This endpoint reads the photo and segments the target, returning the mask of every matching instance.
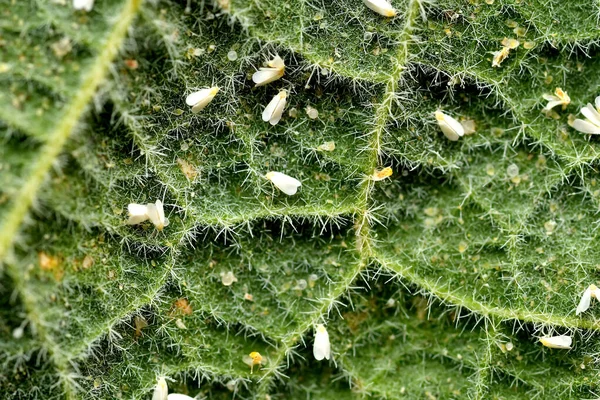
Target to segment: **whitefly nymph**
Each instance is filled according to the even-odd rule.
[[[388,1],[384,0],[363,0],[364,4],[370,9],[383,16],[388,17],[393,17],[397,15],[397,11],[394,8]]]

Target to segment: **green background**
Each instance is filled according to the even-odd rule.
[[[567,119],[599,94],[598,1],[393,0],[399,15],[391,20],[375,14],[359,0],[194,0],[187,14],[185,1],[96,0],[92,12],[74,11],[69,1],[0,0],[0,393],[7,399],[150,399],[157,376],[167,376],[171,390],[207,399],[582,399],[598,397],[598,306],[577,317],[574,310],[585,287],[599,281],[600,251],[597,244],[600,189],[598,171],[599,141],[570,129]],[[127,226],[127,204],[152,202],[162,199],[171,224],[161,233],[150,224]],[[476,125],[476,132],[452,143],[443,136],[432,114],[438,109]],[[287,64],[284,78],[255,89],[250,75],[278,53]],[[325,323],[332,342],[332,362],[316,362],[311,354],[315,323]],[[281,122],[274,127],[260,120],[261,111],[281,88],[289,91],[288,104]],[[190,92],[215,85],[221,90],[207,109],[194,116],[184,100]],[[288,198],[263,177],[271,169],[302,180],[300,192]],[[573,103],[546,117],[542,95],[558,87],[568,92]],[[570,351],[543,348],[538,336],[570,334],[575,344]],[[521,43],[498,68],[490,67],[504,37],[517,38]],[[252,373],[243,360],[253,350],[267,360]],[[393,177],[374,183],[368,176],[382,167],[392,167]],[[221,273],[232,271],[239,281],[226,288],[221,282]],[[335,151],[319,151],[318,146],[334,140]],[[306,107],[318,109],[318,119],[308,118]]]

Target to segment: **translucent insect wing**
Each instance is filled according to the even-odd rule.
[[[280,70],[282,70],[286,67],[282,58],[278,56],[275,57],[275,58],[268,63],[269,67],[274,68]]]
[[[202,89],[202,90],[195,92],[192,93],[186,97],[186,104],[189,106],[194,106],[204,99],[208,96],[209,96],[210,92],[211,89]]]
[[[264,110],[262,114],[262,118],[264,122],[270,121],[275,110],[279,103],[280,99],[279,95],[276,95],[267,106]]]
[[[128,205],[128,211],[129,215],[128,224],[133,225],[139,224],[147,220],[148,218],[147,214],[148,210],[146,205],[136,204],[133,203]]]
[[[298,189],[301,185],[301,182],[294,178],[282,173],[272,171],[274,172],[269,172],[266,176],[276,187],[284,193],[290,196],[296,194]]]
[[[600,126],[595,125],[590,122],[580,119],[576,119],[572,124],[571,126],[576,130],[582,133],[593,134],[600,134]]]
[[[168,386],[165,379],[161,377],[157,380],[157,384],[154,391],[153,395],[152,400],[167,400],[168,390]]]
[[[452,141],[456,141],[464,135],[464,128],[457,120],[442,112],[438,111],[435,113],[435,117],[438,122],[439,127],[447,138]]]
[[[168,395],[168,400],[195,400],[195,399],[189,396],[182,394],[173,393]]]
[[[540,342],[545,346],[549,348],[562,349],[571,349],[572,339],[570,336],[562,335],[561,336],[547,337],[540,338]]]
[[[576,315],[578,315],[588,310],[590,306],[591,300],[591,289],[588,287],[584,292],[578,305],[576,311]]]
[[[278,69],[272,68],[262,68],[253,74],[252,79],[256,87],[263,86],[274,81],[278,79],[283,75]]]
[[[271,118],[269,119],[269,123],[272,125],[276,125],[281,119],[287,102],[286,97],[285,95],[278,95],[279,99],[278,103],[273,111]]]
[[[147,211],[147,206],[142,204],[138,204],[132,203],[128,205],[128,212],[130,216],[137,216],[146,215]]]
[[[316,360],[320,361],[324,359],[330,360],[330,344],[328,332],[326,330],[322,325],[318,325],[313,347],[313,354]]]
[[[392,17],[396,15],[396,11],[391,4],[384,0],[363,0],[365,5],[372,10],[384,16],[388,17]]]
[[[591,104],[587,104],[587,106],[581,109],[581,113],[593,124],[599,127],[600,127],[600,114]]]
[[[73,8],[76,10],[84,10],[88,12],[92,10],[94,4],[94,0],[73,0]]]

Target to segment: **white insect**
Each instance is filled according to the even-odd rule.
[[[152,400],[167,400],[168,398],[168,386],[166,381],[164,377],[158,377],[157,382],[153,395]]]
[[[168,395],[168,400],[195,400],[194,398],[186,395],[182,394],[173,393]]]
[[[461,123],[452,117],[438,110],[435,113],[435,117],[441,130],[448,139],[452,141],[456,141],[465,134],[465,130]]]
[[[268,122],[272,125],[276,125],[280,120],[282,116],[287,100],[287,92],[283,90],[276,94],[271,101],[263,111],[262,116],[263,121]]]
[[[182,394],[173,393],[168,395],[168,386],[166,381],[163,376],[157,379],[157,384],[154,391],[153,395],[152,400],[196,400],[189,396]]]
[[[320,361],[324,359],[330,360],[330,342],[328,333],[326,329],[323,324],[319,324],[315,326],[316,331],[313,349],[313,354],[316,360]]]
[[[272,60],[266,64],[270,67],[268,68],[261,67],[258,71],[253,74],[252,79],[256,87],[262,86],[277,80],[284,76],[285,68],[285,64],[283,60],[278,55]]]
[[[221,272],[221,275],[220,273],[222,284],[225,286],[230,286],[234,283],[239,281],[238,280],[235,276],[232,271],[227,271],[229,272]]]
[[[548,101],[548,104],[543,108],[542,112],[548,112],[557,106],[562,105],[563,111],[571,101],[571,100],[567,93],[562,90],[563,89],[556,87],[554,95],[547,94],[543,94],[543,98]]]
[[[296,194],[298,189],[301,185],[300,181],[292,177],[285,174],[279,172],[271,171],[265,175],[266,179],[270,180],[274,185],[284,193],[290,196]]]
[[[158,200],[154,204],[150,203],[145,205],[132,203],[128,205],[128,210],[129,216],[128,225],[135,225],[150,220],[160,232],[165,227],[169,225],[169,220],[165,216],[162,201]]]
[[[392,17],[396,16],[397,12],[388,1],[384,0],[363,0],[365,5],[372,10],[383,16]]]
[[[91,11],[93,7],[94,3],[94,0],[73,0],[73,8],[76,10],[83,10],[87,12]]]
[[[592,283],[584,292],[578,305],[576,311],[576,316],[588,310],[590,306],[591,300],[592,297],[597,299],[600,292],[597,286]]]
[[[198,113],[204,109],[214,98],[219,91],[219,87],[214,86],[216,87],[206,88],[190,94],[186,98],[186,104],[192,107],[192,113]]]
[[[587,118],[585,120],[579,119],[575,119],[570,125],[579,132],[591,134],[600,134],[600,95],[595,100],[595,107],[589,103],[583,108],[579,111]]]
[[[561,336],[547,337],[542,337],[538,340],[545,346],[549,348],[562,349],[571,349],[572,339],[570,336],[562,335]]]

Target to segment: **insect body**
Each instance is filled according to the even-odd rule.
[[[283,60],[277,55],[275,58],[267,63],[270,68],[260,68],[259,71],[255,72],[252,77],[253,82],[255,82],[255,87],[257,87],[265,85],[279,79],[284,76],[285,68],[285,64]]]
[[[270,180],[276,187],[284,193],[290,196],[296,194],[298,189],[301,185],[300,181],[292,177],[285,174],[279,172],[271,171],[265,175],[266,179]]]
[[[283,90],[276,94],[271,101],[263,111],[262,116],[263,121],[268,122],[272,125],[276,125],[280,120],[282,116],[287,100],[287,92]]]
[[[202,89],[202,90],[192,93],[186,97],[186,104],[192,107],[192,112],[196,114],[205,108],[214,98],[219,91],[219,87],[215,87]]]
[[[328,333],[326,329],[323,324],[319,324],[315,326],[316,331],[313,348],[313,354],[316,360],[320,361],[324,359],[330,360],[330,342]]]

